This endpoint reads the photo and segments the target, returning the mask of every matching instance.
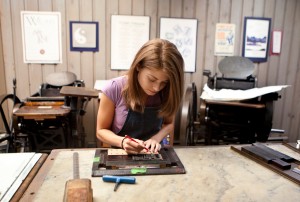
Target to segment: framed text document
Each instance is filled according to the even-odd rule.
[[[62,63],[61,37],[61,16],[60,12],[48,12],[26,11],[21,11],[22,36],[23,42],[23,57],[25,63]]]
[[[197,27],[197,19],[191,19],[171,18],[161,18],[160,21],[160,38],[168,40],[174,43],[175,44],[182,55],[184,59],[185,65],[185,72],[195,72],[196,60],[196,49]]]
[[[111,18],[111,69],[118,70],[125,70],[129,69],[136,53],[142,46],[145,43],[149,40],[150,22],[150,16],[136,16],[116,15],[112,15]]]

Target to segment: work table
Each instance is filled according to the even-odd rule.
[[[79,152],[80,178],[88,178],[92,180],[93,198],[94,201],[273,201],[298,201],[300,196],[300,187],[295,183],[230,149],[230,146],[206,146],[204,147],[191,147],[185,148],[179,147],[175,147],[175,151],[186,169],[186,174],[164,175],[154,175],[136,176],[136,184],[120,184],[116,192],[114,192],[114,183],[103,182],[101,177],[91,177],[92,166],[95,149],[59,150],[53,150],[49,156],[41,169],[23,196],[21,201],[62,201],[66,182],[73,177],[72,156],[74,151]],[[271,144],[270,147],[286,154],[300,161],[300,154],[280,144]]]

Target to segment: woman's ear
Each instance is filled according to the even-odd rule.
[[[141,68],[140,69],[140,65],[137,65],[136,70],[138,72],[139,72]]]

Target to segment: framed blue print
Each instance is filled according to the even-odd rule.
[[[244,23],[244,28],[243,43],[242,56],[248,58],[254,62],[266,62],[268,57],[269,49],[270,34],[271,22],[271,18],[246,17],[245,16]]]
[[[70,21],[70,50],[73,51],[91,51],[95,52],[99,51],[99,44],[98,32],[99,34],[98,22],[77,21]]]

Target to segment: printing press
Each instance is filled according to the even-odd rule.
[[[203,91],[200,97],[200,110],[197,109],[197,90],[195,84],[193,83],[187,87],[180,109],[177,113],[175,121],[175,129],[174,144],[178,139],[179,145],[194,145],[203,143],[207,145],[218,144],[229,144],[233,143],[242,144],[254,143],[255,141],[263,142],[267,141],[272,128],[273,110],[274,101],[281,97],[277,92],[272,92],[248,99],[232,99],[228,100],[224,99],[205,99],[203,95],[206,93]],[[207,76],[208,79],[205,87],[214,93],[216,93],[223,89],[245,91],[257,88],[257,80],[252,74],[254,70],[254,65],[252,61],[247,58],[236,56],[226,57],[220,61],[218,68],[222,75],[220,78],[216,74],[212,76],[210,70],[204,70],[203,75]]]
[[[39,91],[31,96],[26,98],[23,102],[19,103],[14,112],[14,127],[16,132],[28,135],[27,150],[32,151],[50,151],[54,149],[76,147],[85,147],[85,136],[86,136],[82,120],[84,115],[87,104],[91,98],[98,98],[98,92],[93,90],[86,89],[84,81],[78,80],[75,74],[70,72],[56,72],[47,76],[46,83],[41,84]]]

